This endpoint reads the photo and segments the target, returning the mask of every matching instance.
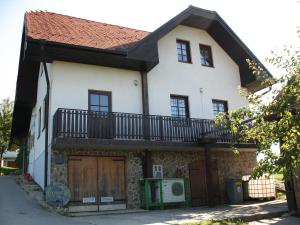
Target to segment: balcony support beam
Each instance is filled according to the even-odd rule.
[[[145,168],[144,166],[145,169],[144,174],[145,178],[151,178],[153,177],[152,164],[152,156],[151,151],[147,150],[145,150],[145,166],[144,164]]]
[[[149,115],[149,105],[148,88],[148,81],[147,72],[143,71],[141,71],[142,85],[142,97],[143,113],[145,115]]]
[[[212,169],[211,162],[212,164],[211,149],[211,145],[210,143],[206,143],[204,146],[205,160],[206,181],[207,188],[208,202],[208,206],[212,207],[215,206],[214,197],[214,187],[212,177],[213,179]]]

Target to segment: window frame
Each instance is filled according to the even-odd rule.
[[[213,115],[214,117],[219,113],[221,112],[219,110],[218,112],[215,116],[214,105],[215,104],[223,104],[224,106],[224,111],[223,113],[227,114],[228,112],[228,101],[224,100],[214,99],[212,99],[212,103]]]
[[[182,118],[190,118],[189,103],[188,96],[179,95],[171,94],[170,97],[170,101],[171,113],[171,117]],[[172,98],[180,99],[184,99],[185,107],[185,112],[186,116],[185,117],[179,116],[173,116],[172,113],[172,107],[171,102]],[[177,112],[178,110],[178,105],[177,107]]]
[[[40,77],[42,77],[44,72],[44,68],[43,67],[41,68]]]
[[[42,125],[41,127],[42,119],[42,112],[41,107],[39,107],[38,114],[38,135],[37,139],[39,139],[41,133],[41,129]]]
[[[112,93],[111,91],[107,91],[93,90],[89,90],[88,93],[88,110],[91,111],[92,111],[91,108],[91,102],[90,95],[92,94],[99,95],[103,95],[108,96],[108,112],[106,113],[112,112]],[[102,111],[96,111],[99,112],[104,112]],[[99,104],[99,108],[100,110],[100,106]],[[94,112],[96,112],[95,110]]]
[[[203,44],[199,44],[200,56],[200,62],[202,66],[214,68],[214,64],[212,51],[212,47],[208,45]],[[202,63],[202,58],[201,49],[205,49],[208,50],[209,57],[211,62],[211,65],[207,65]]]
[[[178,62],[185,63],[193,64],[192,63],[191,50],[190,46],[190,42],[186,40],[178,39],[176,39],[176,48],[177,58]],[[182,44],[186,44],[186,51],[187,61],[180,60],[178,56],[178,50],[177,45],[178,43]],[[181,54],[182,52],[182,47],[181,49]]]
[[[46,95],[43,101],[43,126],[42,131],[45,129],[46,125],[46,104],[47,104],[46,100],[47,102]]]

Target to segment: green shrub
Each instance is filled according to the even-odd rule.
[[[14,172],[18,171],[18,168],[8,167],[1,167],[1,169],[0,174],[7,175],[13,174]]]

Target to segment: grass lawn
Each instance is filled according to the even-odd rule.
[[[214,221],[205,221],[196,223],[184,224],[185,225],[247,225],[247,223],[241,221],[237,221],[223,220],[218,220]]]
[[[13,172],[17,170],[18,170],[18,168],[8,167],[4,167],[6,166],[2,167],[1,166],[0,174],[7,175],[8,175]]]

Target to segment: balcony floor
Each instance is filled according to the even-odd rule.
[[[199,142],[193,142],[171,141],[149,140],[138,140],[130,139],[132,140],[124,139],[109,139],[87,138],[58,137],[53,140],[52,146],[57,149],[65,149],[69,148],[76,149],[84,149],[107,150],[111,149],[116,150],[143,150],[147,149],[152,150],[162,150],[183,151],[191,150],[189,151],[198,150],[202,150],[205,144],[210,143],[210,147],[221,148],[230,148],[230,143],[223,143],[213,142],[210,140],[201,139]],[[236,144],[235,146],[239,148],[256,148],[256,144]]]

